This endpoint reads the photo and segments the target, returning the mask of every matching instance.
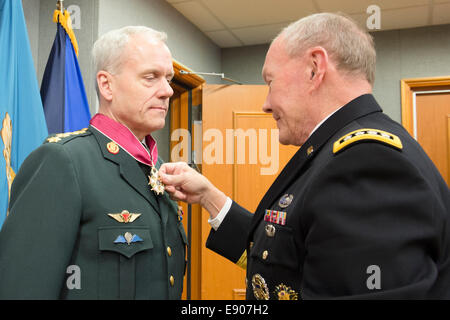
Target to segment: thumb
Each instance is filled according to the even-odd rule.
[[[175,175],[189,170],[191,168],[184,162],[168,162],[170,163],[166,163],[162,164],[159,170],[159,173],[162,174]]]
[[[173,174],[177,166],[177,163],[163,163],[160,168],[159,171],[159,173],[160,175],[165,174]]]

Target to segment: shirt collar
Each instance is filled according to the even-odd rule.
[[[339,110],[344,106],[341,106],[341,107],[332,112],[326,116],[323,120],[319,122],[311,132],[308,137],[308,138],[311,137],[311,136],[323,123]]]

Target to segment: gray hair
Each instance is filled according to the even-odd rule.
[[[337,63],[337,69],[353,73],[364,75],[368,82],[373,85],[375,77],[376,53],[372,36],[366,30],[362,28],[352,19],[340,13],[336,14],[332,13],[320,13],[305,17],[291,24],[281,31],[277,38],[281,36],[285,41],[287,51],[290,56],[294,56],[300,54],[309,48],[316,46],[320,46],[326,49],[331,58]]]
[[[129,41],[131,36],[141,34],[147,34],[156,41],[161,41],[166,43],[167,38],[167,34],[145,26],[128,26],[120,29],[110,31],[103,35],[94,43],[92,51],[93,64],[94,64],[95,78],[99,71],[103,70],[113,74],[119,72],[122,62],[121,56],[125,48]],[[95,79],[95,85],[98,97],[100,97],[97,81]]]

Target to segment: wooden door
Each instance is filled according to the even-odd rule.
[[[402,123],[412,136],[417,140],[434,163],[450,187],[450,78],[441,77],[440,78],[411,79],[402,81],[402,116],[403,120]]]
[[[173,66],[175,73],[172,83],[171,83],[174,93],[170,101],[170,161],[185,161],[190,163],[190,156],[194,139],[198,139],[192,127],[193,121],[193,115],[201,114],[201,101],[202,85],[206,81],[199,76],[194,74],[190,74],[191,70],[177,61],[173,61]],[[198,205],[188,205],[182,202],[178,202],[180,208],[181,207],[184,213],[182,222],[188,238],[189,243],[187,247],[186,257],[187,263],[185,276],[183,280],[183,288],[182,299],[201,299],[200,289],[201,239],[201,207]],[[180,149],[175,147],[181,142],[185,147]],[[182,74],[181,71],[189,72]]]
[[[193,89],[188,88],[183,90],[179,88],[171,99],[170,104],[170,144],[171,156],[170,161],[175,162],[183,161],[192,164],[191,153],[194,147],[194,142],[199,138],[196,136],[197,130],[192,129],[192,113],[201,108],[201,86]],[[188,239],[188,243],[186,255],[186,272],[183,281],[183,287],[182,300],[195,300],[201,298],[200,285],[201,259],[201,209],[200,205],[190,205],[181,201],[177,203],[184,213],[182,218],[182,222]]]
[[[450,117],[450,90],[439,90],[431,93],[425,92],[416,95],[416,105],[417,121],[416,132],[418,141],[432,160],[450,187],[450,129],[449,125]]]
[[[257,85],[204,85],[202,99],[202,122],[203,137],[202,172],[209,180],[226,194],[251,212],[255,210],[259,202],[276,177],[299,147],[281,146],[278,141],[278,130],[272,116],[262,112],[262,106],[265,100],[268,90],[267,86]],[[245,271],[229,261],[204,247],[210,228],[207,222],[209,215],[206,211],[202,210],[201,224],[203,245],[201,253],[201,299],[245,299]]]

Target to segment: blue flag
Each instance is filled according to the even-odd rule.
[[[71,21],[69,13],[55,10],[53,20],[57,25],[57,31],[44,74],[41,87],[41,95],[49,134],[76,131],[88,126],[91,117],[85,91],[84,85],[77,58],[78,46],[75,36],[71,27]]]
[[[0,130],[1,134],[0,145],[1,150],[0,159],[0,228],[7,214],[10,189],[13,180],[20,166],[29,153],[42,144],[48,134],[43,111],[41,99],[33,61],[22,7],[22,1],[12,0],[0,0],[0,122]]]

